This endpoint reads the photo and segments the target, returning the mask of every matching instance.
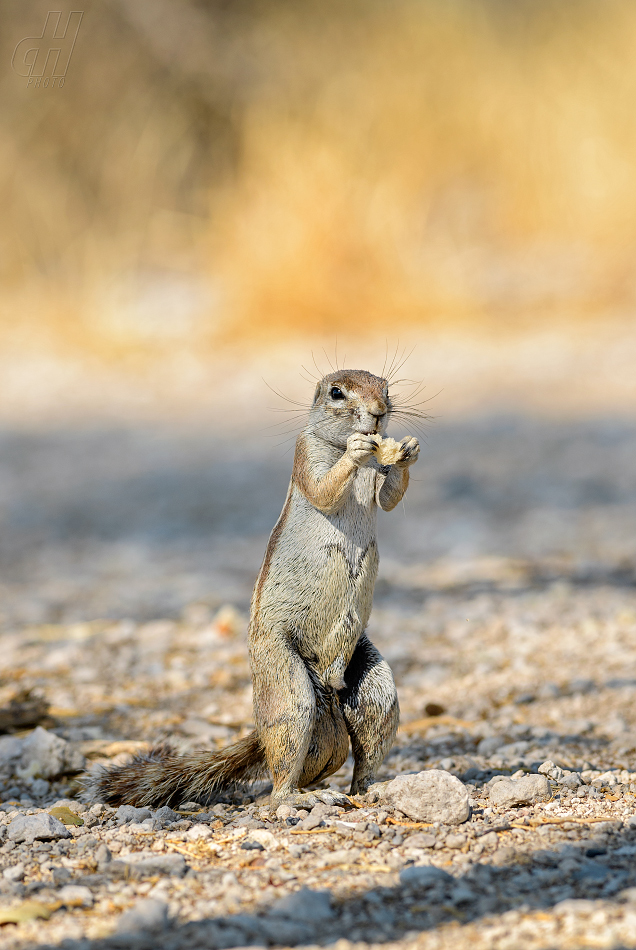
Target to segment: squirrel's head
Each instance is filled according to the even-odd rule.
[[[362,370],[340,370],[327,375],[318,383],[310,413],[310,423],[314,432],[334,444],[345,448],[348,437],[355,432],[384,435],[391,410],[387,380]]]

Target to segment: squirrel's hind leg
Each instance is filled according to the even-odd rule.
[[[319,782],[338,771],[345,761],[349,752],[349,737],[339,703],[332,689],[323,685],[315,674],[310,671],[316,697],[317,707],[316,720],[310,744],[298,785],[303,788]],[[331,788],[296,794],[293,801],[288,798],[287,803],[299,807],[312,807],[319,802],[329,805],[349,806],[348,797]]]
[[[314,687],[317,704],[316,719],[309,747],[298,782],[300,789],[321,781],[338,770],[346,760],[349,750],[349,737],[343,717],[335,696],[331,690],[325,690],[315,677],[310,674]],[[284,799],[285,803],[298,808],[310,808],[321,802],[328,805],[349,807],[350,803],[347,796],[333,789],[317,789],[309,791],[287,793],[279,796],[279,800]],[[277,798],[275,789],[272,798],[274,802]]]
[[[397,692],[390,667],[366,635],[362,633],[345,674],[345,687],[338,692],[344,718],[351,740],[354,762],[354,767],[351,794],[363,794],[374,780],[375,773],[392,745],[396,734],[399,720],[399,709]]]
[[[298,792],[300,779],[316,722],[316,698],[312,681],[302,659],[287,641],[286,636],[261,636],[255,635],[250,646],[253,674],[254,696],[254,710],[258,734],[273,781],[272,802],[282,803]]]
[[[332,690],[326,690],[284,636],[263,638],[262,643],[255,635],[251,642],[252,667],[259,672],[254,677],[254,708],[258,734],[273,781],[272,804],[285,803],[300,807],[311,807],[321,801],[331,805],[348,803],[347,797],[330,790],[318,790],[314,792],[301,792],[300,788],[318,781],[338,770],[347,757],[349,741],[346,726]],[[260,648],[265,652],[259,658]]]

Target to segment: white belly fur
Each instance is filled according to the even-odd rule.
[[[297,642],[305,659],[313,666],[326,684],[338,688],[342,686],[344,673],[360,635],[368,624],[378,563],[376,539],[375,469],[366,466],[358,471],[348,499],[337,514],[328,516],[315,509],[296,487],[292,488],[288,513],[261,590],[259,608],[260,624],[292,638]]]

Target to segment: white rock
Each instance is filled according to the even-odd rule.
[[[587,785],[589,785],[592,783],[593,779],[597,777],[600,774],[598,770],[584,770],[580,773],[582,782]]]
[[[21,815],[9,823],[8,836],[10,841],[31,843],[35,840],[50,840],[71,837],[71,832],[56,818],[46,813],[40,813],[31,815]]]
[[[186,832],[185,836],[187,840],[192,841],[207,840],[213,837],[213,831],[209,826],[203,823],[196,823]]]
[[[398,776],[381,790],[381,797],[414,821],[431,822],[439,821],[444,824],[457,824],[466,821],[470,815],[469,796],[467,790],[460,780],[444,770],[432,769],[415,774]]]
[[[51,786],[47,780],[39,778],[31,781],[29,786],[30,794],[36,799],[45,797],[48,793]]]
[[[452,849],[458,849],[462,847],[466,842],[466,836],[462,834],[450,834],[444,839],[444,843],[445,847]]]
[[[433,848],[437,842],[437,837],[429,833],[420,833],[422,832],[409,836],[405,843],[406,847],[417,849],[424,849]]]
[[[361,855],[360,849],[353,848],[349,850],[343,849],[339,849],[324,855],[318,860],[317,867],[326,867],[342,865],[354,865],[359,859]]]
[[[112,859],[112,854],[103,840],[95,852],[95,858],[97,861],[99,870],[103,870]]]
[[[491,848],[497,848],[499,844],[499,839],[497,833],[493,831],[494,832],[489,832],[481,836],[479,839],[480,845]]]
[[[4,869],[2,873],[4,878],[9,881],[15,882],[20,881],[24,878],[25,868],[23,862]]]
[[[616,773],[609,771],[602,773],[593,779],[591,783],[594,787],[601,787],[605,786],[609,787],[618,784]]]
[[[499,781],[508,780],[505,775],[498,774],[494,776],[486,783],[486,787],[490,787]]]
[[[0,739],[0,770],[8,770],[20,757],[22,753],[22,740],[13,736],[2,736]]]
[[[249,832],[249,838],[259,843],[267,850],[276,850],[280,847],[280,843],[274,834],[266,829],[254,829]]]
[[[574,771],[565,771],[560,780],[560,784],[572,789],[576,789],[583,784],[579,773]]]
[[[511,806],[525,804],[544,800],[550,797],[551,793],[549,783],[545,775],[530,774],[516,780],[503,780],[490,787],[490,799],[493,804],[499,806]]]
[[[136,876],[167,875],[181,877],[187,872],[187,865],[183,855],[176,853],[156,853],[151,851],[133,852],[124,856],[119,856],[119,859],[130,865]]]
[[[123,805],[118,807],[115,815],[118,825],[125,824],[131,822],[141,823],[148,818],[152,817],[151,812],[148,808],[139,808],[129,805]]]
[[[83,769],[85,765],[85,758],[65,740],[39,726],[22,742],[20,766],[16,771],[17,775],[23,779],[40,777],[46,779],[62,774]]]
[[[488,758],[503,746],[505,745],[505,739],[499,736],[490,736],[482,739],[477,746],[477,754]]]
[[[146,824],[147,823],[135,822],[134,821],[127,824],[126,827],[127,832],[134,834],[149,834],[147,833],[153,829]],[[149,820],[152,822],[152,819]]]
[[[79,906],[90,907],[93,903],[93,896],[89,888],[85,886],[68,884],[61,888],[56,895],[58,899],[68,906],[79,907]]]
[[[564,785],[571,788],[576,788],[580,785],[582,781],[579,773],[563,769],[550,760],[546,760],[538,769],[539,774],[545,775],[555,783]]]
[[[149,898],[138,902],[135,906],[121,915],[116,928],[118,933],[138,933],[147,931],[156,932],[165,929],[168,919],[168,905],[164,902]]]

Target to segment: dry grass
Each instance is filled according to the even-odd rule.
[[[175,2],[171,0],[95,3],[89,0],[64,90],[30,90],[14,72],[4,72],[0,173],[5,226],[0,237],[4,342],[78,347],[113,356],[193,345],[199,349],[246,333],[262,342],[288,330],[317,333],[450,321],[520,328],[541,319],[592,317],[634,305],[632,258],[636,234],[636,67],[633,55],[636,9],[626,0],[540,0],[511,4],[482,0],[331,4]],[[47,4],[4,0],[2,55],[8,63],[14,44],[44,22]]]

